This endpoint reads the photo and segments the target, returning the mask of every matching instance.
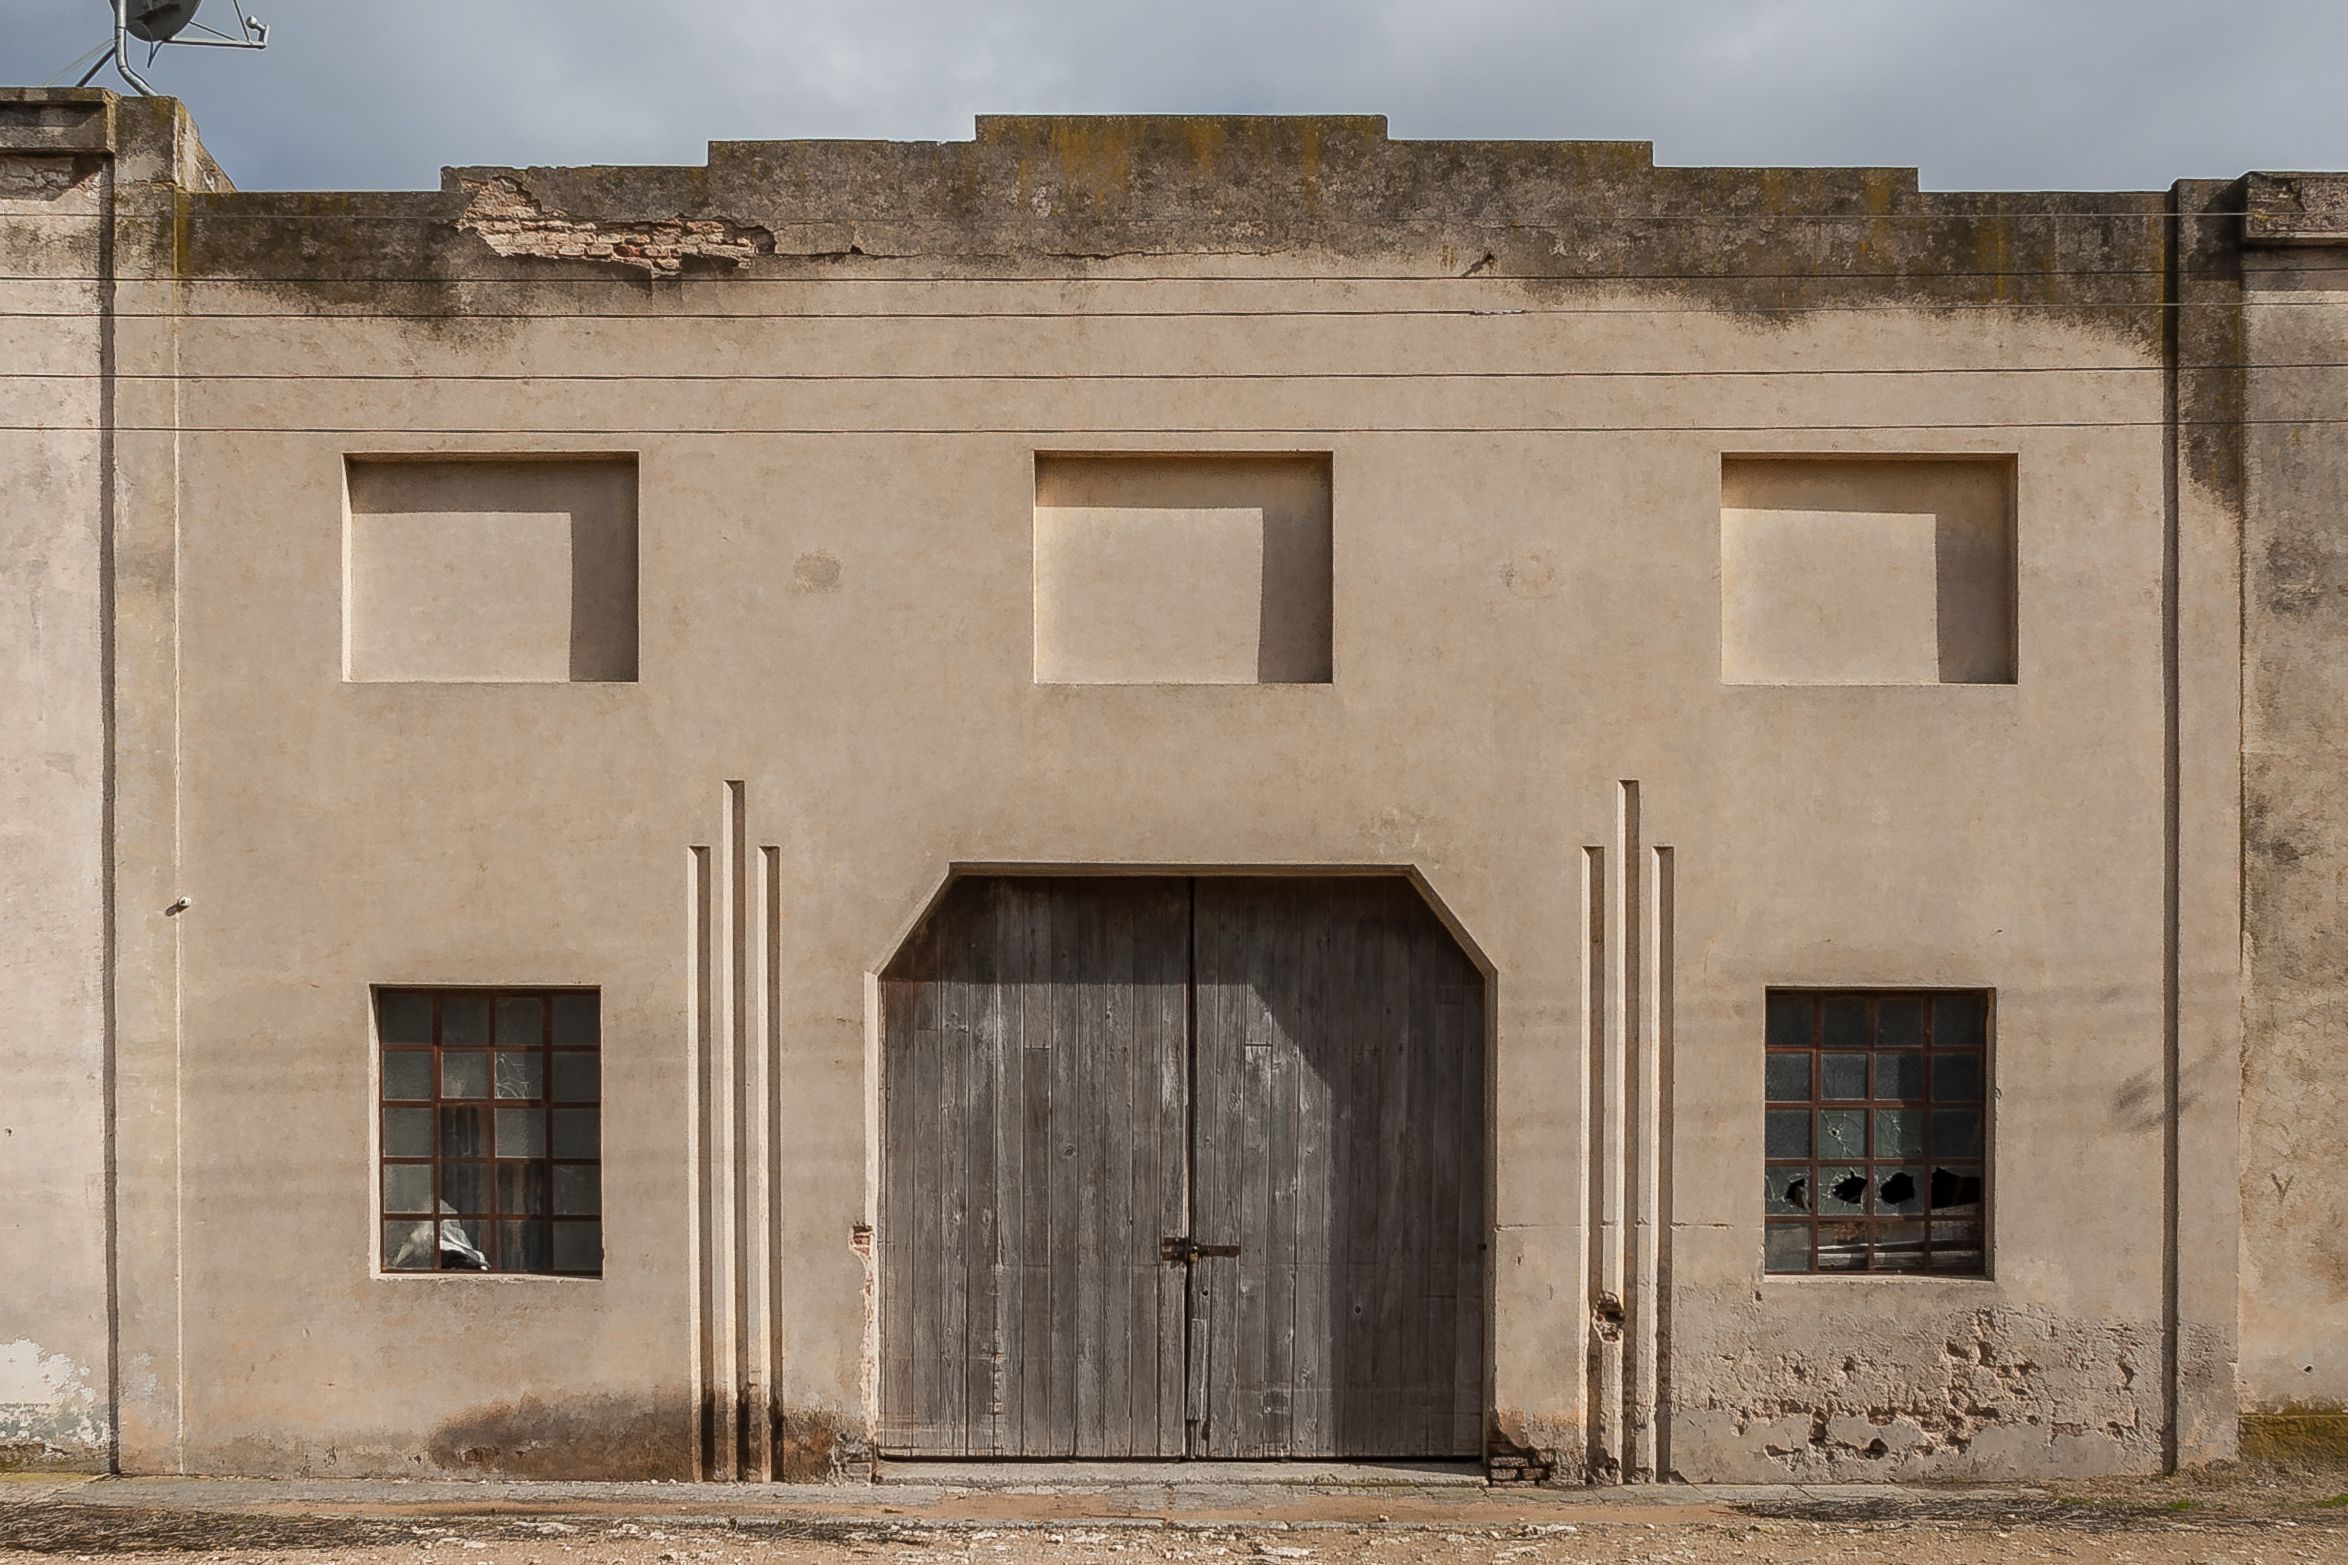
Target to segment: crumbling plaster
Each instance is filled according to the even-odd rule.
[[[1797,1282],[1799,1318],[1761,1309],[1755,1293],[1683,1295],[1675,1313],[1672,1370],[1675,1399],[1672,1458],[1675,1470],[1747,1482],[2010,1479],[2153,1469],[2162,1459],[2159,1321],[2081,1322],[2029,1306],[1973,1308],[1888,1296],[1884,1286],[1861,1284],[1858,1298],[1834,1298],[1831,1280]]]

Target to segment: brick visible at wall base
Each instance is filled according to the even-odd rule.
[[[1486,1462],[1488,1481],[1495,1486],[1540,1484],[1549,1481],[1554,1471],[1553,1463],[1543,1453],[1512,1445],[1496,1434],[1488,1438]]]
[[[2275,1411],[2246,1414],[2240,1422],[2240,1453],[2245,1460],[2255,1462],[2280,1462],[2348,1466],[2348,1408],[2290,1405]]]

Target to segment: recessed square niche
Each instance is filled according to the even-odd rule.
[[[2017,678],[2015,468],[2011,457],[1824,457],[1732,456],[1723,460],[1721,517],[1722,677],[1728,684],[2010,684]]]
[[[1035,678],[1043,683],[1326,683],[1332,678],[1331,464],[1328,455],[1156,455],[1039,455],[1035,491]]]
[[[345,566],[345,675],[352,681],[459,682],[610,682],[637,678],[637,473],[634,458],[498,458],[474,459],[349,458]]]

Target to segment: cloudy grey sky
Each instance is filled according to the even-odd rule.
[[[810,137],[965,138],[978,112],[1252,111],[1385,113],[1396,137],[1652,139],[1662,163],[1914,164],[1929,188],[2163,188],[2175,178],[2348,164],[2348,0],[1153,0],[257,0],[246,0],[275,30],[266,55],[167,49],[149,79],[189,101],[213,152],[243,187],[429,188],[442,164],[701,162],[707,140]],[[39,84],[106,32],[107,0],[0,0],[0,83]],[[206,20],[230,23],[234,0],[208,0]]]

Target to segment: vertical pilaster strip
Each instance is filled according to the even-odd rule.
[[[693,1472],[698,1480],[711,1478],[715,1454],[710,1412],[714,1399],[709,1217],[712,1176],[710,1153],[708,1082],[714,1003],[711,850],[704,845],[688,848],[687,941],[692,973],[688,995],[687,1112],[688,1225],[686,1233],[689,1269],[688,1312],[693,1408]]]
[[[1638,1018],[1638,784],[1627,780],[1618,785],[1615,840],[1611,852],[1614,867],[1607,906],[1602,1049],[1598,1077],[1599,1128],[1597,1295],[1592,1305],[1598,1364],[1597,1444],[1592,1465],[1592,1478],[1618,1482],[1628,1476],[1634,1454],[1629,1391],[1636,1368],[1629,1361],[1630,1258],[1630,1138],[1636,1105],[1631,1084]]]
[[[727,782],[717,861],[718,939],[714,942],[716,1015],[711,1037],[708,1101],[712,1118],[710,1212],[713,1330],[712,1479],[730,1480],[739,1476],[740,1346],[739,1254],[737,1220],[740,1095],[737,1072],[743,993],[741,953],[743,913],[740,782]]]
[[[1587,845],[1582,851],[1583,933],[1582,1058],[1580,1116],[1581,1146],[1581,1208],[1585,1224],[1580,1297],[1588,1321],[1583,1403],[1587,1473],[1593,1481],[1618,1467],[1619,1445],[1610,1433],[1606,1325],[1599,1295],[1603,1271],[1604,1191],[1601,1109],[1604,1053],[1607,1039],[1606,849]]]
[[[1609,1120],[1612,1133],[1608,1171],[1614,1194],[1610,1203],[1610,1293],[1617,1302],[1621,1342],[1617,1388],[1619,1399],[1619,1476],[1626,1480],[1638,1478],[1647,1442],[1652,1407],[1640,1400],[1640,1387],[1651,1371],[1641,1347],[1640,1291],[1644,1257],[1638,1203],[1644,1182],[1637,1178],[1643,1143],[1640,1128],[1646,1105],[1642,1089],[1642,999],[1641,836],[1639,783],[1626,779],[1618,784],[1613,925],[1616,933],[1611,952]]]
[[[1647,922],[1643,947],[1647,955],[1645,1045],[1639,1056],[1638,1263],[1632,1314],[1638,1368],[1636,1397],[1645,1414],[1645,1434],[1638,1445],[1635,1475],[1649,1480],[1669,1478],[1669,1339],[1671,1230],[1674,917],[1673,848],[1657,846],[1650,848],[1645,903]]]
[[[744,1404],[743,1417],[746,1442],[744,1476],[764,1480],[774,1477],[772,1398],[774,1347],[773,1310],[774,1246],[772,1165],[776,1122],[770,1107],[776,1070],[775,1035],[778,1027],[779,855],[774,847],[762,847],[756,860],[754,982],[744,1076],[743,1236],[745,1300]]]

